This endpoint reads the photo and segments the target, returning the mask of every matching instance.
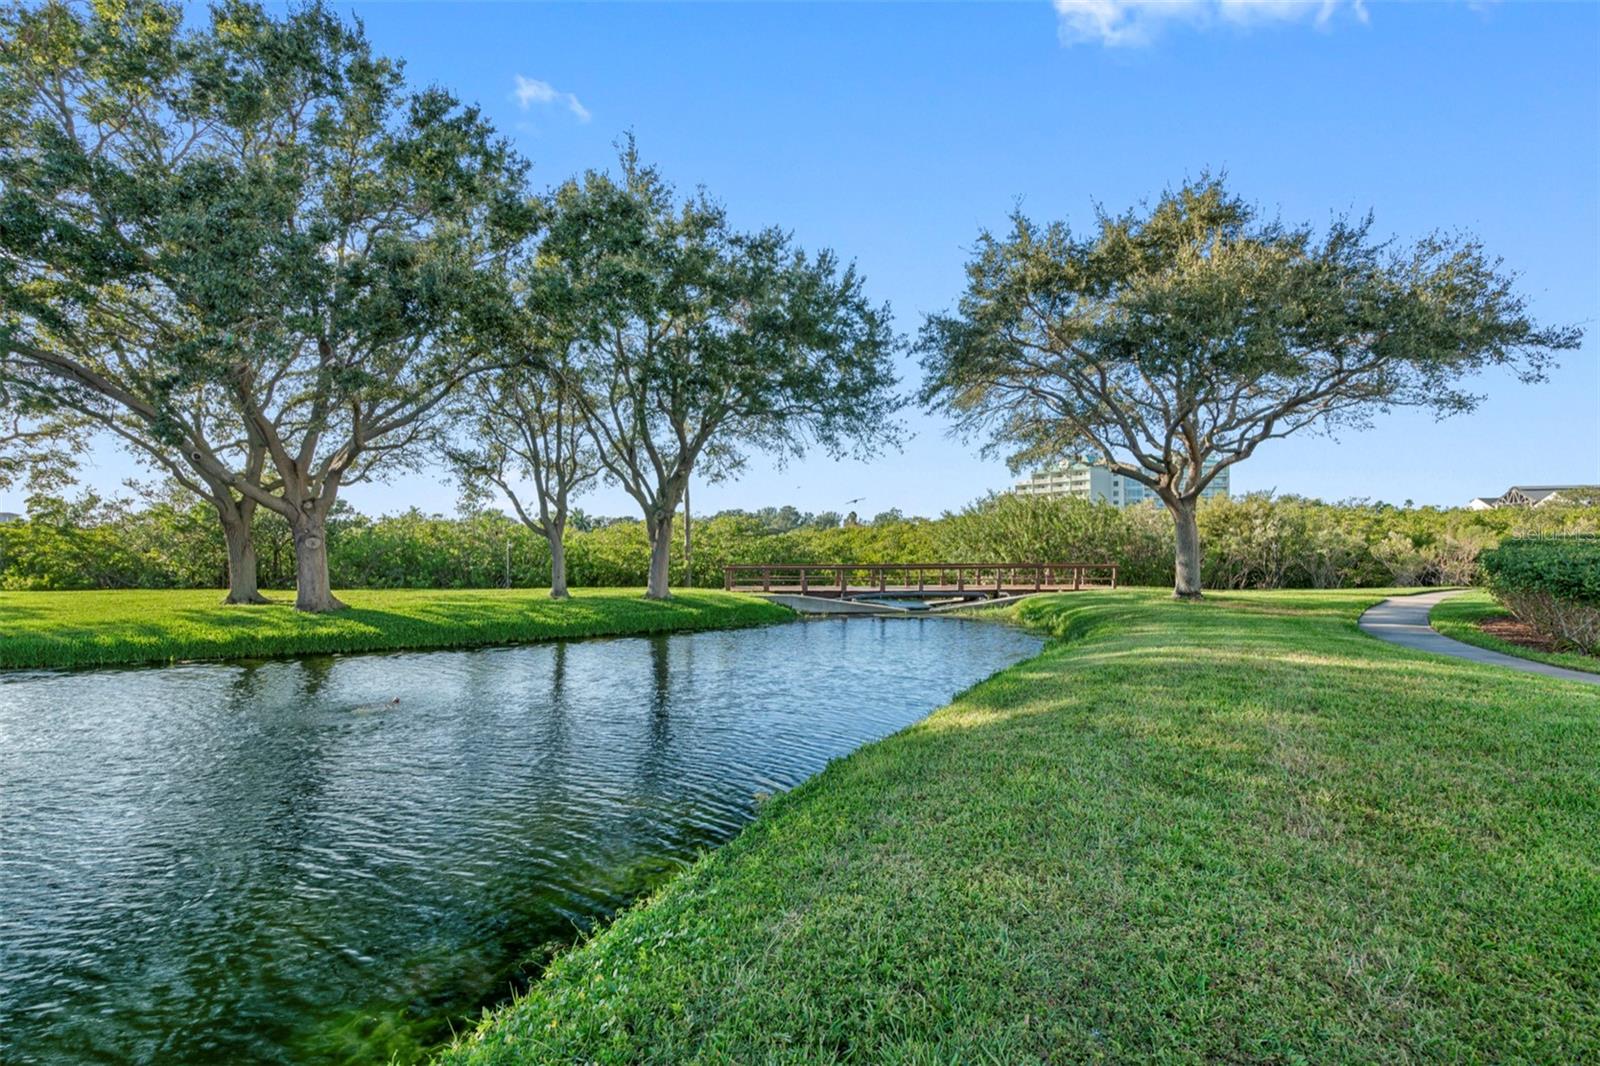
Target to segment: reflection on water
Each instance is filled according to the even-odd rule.
[[[834,757],[914,721],[967,685],[1037,650],[1037,638],[1002,626],[945,619],[850,619],[729,632],[459,651],[0,676],[0,1058],[9,1063],[134,1062],[406,1062],[527,977],[534,960],[735,831],[753,815],[756,794],[791,788]]]

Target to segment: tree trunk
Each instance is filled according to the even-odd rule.
[[[228,559],[228,592],[224,604],[261,604],[270,602],[259,593],[257,558],[249,521],[238,516],[224,513],[221,518]]]
[[[328,567],[325,518],[318,514],[305,514],[292,526],[296,557],[296,610],[320,613],[344,609],[345,605],[332,595]]]
[[[647,524],[647,530],[651,543],[650,565],[646,599],[666,599],[670,597],[669,586],[669,568],[672,537],[672,519],[670,512],[666,517]]]
[[[1202,596],[1201,579],[1201,547],[1197,521],[1196,500],[1179,498],[1165,501],[1175,520],[1176,537],[1174,597],[1180,599],[1198,599]]]
[[[692,520],[690,512],[690,496],[689,483],[686,476],[683,491],[683,505],[685,518],[684,527],[684,554],[685,564],[684,583],[685,587],[693,587],[694,581],[692,566]]]
[[[567,574],[562,529],[553,526],[547,534],[550,554],[551,570],[550,598],[555,599],[568,599]]]

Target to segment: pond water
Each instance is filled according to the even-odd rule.
[[[754,815],[760,794],[792,788],[835,757],[915,721],[968,685],[1037,651],[1038,638],[991,622],[900,618],[817,621],[749,630],[482,649],[138,669],[0,674],[0,1060],[10,1063],[409,1062],[536,973],[539,959],[706,849],[727,840]]]

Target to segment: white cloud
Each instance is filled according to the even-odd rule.
[[[513,95],[522,111],[527,111],[535,104],[562,104],[581,122],[588,122],[591,117],[590,113],[573,93],[558,90],[547,82],[516,74]]]
[[[1150,43],[1163,25],[1178,23],[1201,27],[1223,23],[1239,26],[1308,21],[1322,28],[1344,9],[1361,22],[1367,21],[1366,0],[1054,0],[1062,43],[1099,43],[1110,46],[1135,46]]]

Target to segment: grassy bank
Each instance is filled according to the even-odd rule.
[[[1063,638],[1038,657],[977,686],[919,725],[860,751],[770,804],[755,824],[583,946],[560,957],[528,994],[445,1054],[445,1063],[602,1062],[1550,1061],[1600,1061],[1600,711],[1600,693],[1583,686],[1408,652],[1359,634],[1352,623],[1374,592],[1239,593],[1181,606],[1156,593],[1073,594],[1024,604],[1017,617]]]
[[[219,591],[0,592],[0,668],[53,667],[301,654],[472,646],[562,638],[619,635],[753,625],[792,618],[790,611],[759,599],[717,591],[685,590],[664,603],[642,600],[642,590],[579,588],[568,602],[552,602],[544,590],[383,590],[339,592],[351,609],[326,616],[294,612],[291,599],[262,606],[221,606]]]
[[[1437,631],[1456,640],[1504,653],[1571,669],[1600,673],[1600,659],[1577,652],[1549,652],[1513,643],[1484,632],[1477,625],[1483,621],[1510,617],[1505,608],[1486,591],[1475,590],[1441,601],[1430,613],[1430,623]]]

